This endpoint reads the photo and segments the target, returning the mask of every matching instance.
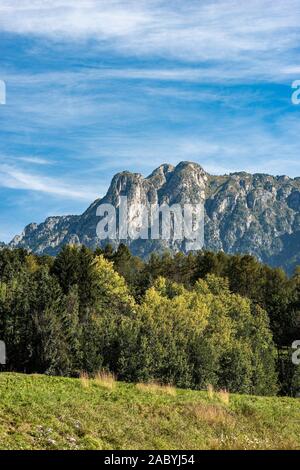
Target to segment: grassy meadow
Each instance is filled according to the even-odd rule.
[[[0,373],[0,449],[103,449],[108,450],[129,449],[300,449],[300,400],[284,397],[260,397],[232,394],[226,392],[181,390],[156,384],[128,384],[115,381],[113,376],[101,373],[92,379],[85,375],[78,379],[10,373]]]

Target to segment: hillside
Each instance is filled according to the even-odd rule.
[[[139,387],[133,384],[117,383],[33,375],[0,373],[0,449],[185,449],[300,449],[300,401],[292,398],[272,398],[241,395],[230,395],[228,404],[226,395],[196,391]]]
[[[136,227],[138,218],[135,209],[138,205],[161,204],[166,203],[170,205],[189,203],[193,204],[204,203],[205,213],[205,249],[230,253],[247,253],[255,255],[258,259],[273,266],[282,266],[290,273],[299,262],[298,251],[300,236],[300,178],[290,178],[286,176],[274,176],[262,174],[250,174],[243,172],[220,176],[209,175],[198,163],[182,162],[175,167],[167,164],[162,165],[145,178],[140,174],[125,171],[115,175],[104,198],[96,200],[82,215],[72,216],[48,217],[44,223],[38,224],[32,223],[27,226],[22,234],[15,237],[10,243],[10,247],[23,247],[39,254],[56,254],[64,244],[83,244],[93,249],[104,243],[96,236],[96,226],[100,219],[95,215],[99,204],[109,203],[118,208],[121,196],[127,196],[129,208],[133,208],[129,221],[132,227]],[[186,251],[185,241],[171,240],[134,240],[126,239],[126,243],[130,246],[132,253],[147,258],[152,251]]]

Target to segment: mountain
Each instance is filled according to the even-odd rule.
[[[162,165],[145,178],[140,174],[125,171],[115,175],[104,198],[95,200],[82,215],[50,217],[40,224],[32,223],[25,228],[22,234],[15,237],[10,243],[9,247],[23,247],[39,254],[56,254],[64,244],[85,244],[92,249],[104,243],[96,236],[96,226],[100,219],[96,214],[97,207],[101,204],[109,203],[119,208],[120,196],[127,196],[129,207],[133,208],[140,204],[164,204],[204,203],[205,211],[205,249],[216,251],[222,250],[228,253],[248,253],[254,255],[260,260],[273,266],[281,266],[289,272],[300,262],[300,178],[290,178],[286,176],[273,176],[265,174],[250,174],[243,172],[220,176],[209,175],[198,163],[182,162],[175,167],[167,164]],[[173,251],[186,250],[183,242],[174,241],[137,239],[126,242],[134,254],[146,257],[153,251],[162,251],[168,249]],[[133,215],[130,221],[133,225],[138,223]]]

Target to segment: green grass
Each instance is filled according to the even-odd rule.
[[[37,375],[27,375],[8,373],[0,373],[0,449],[104,449],[108,450],[125,449],[300,449],[300,400],[289,398],[256,397],[240,395],[230,395],[229,405],[225,403],[215,394],[185,390],[177,390],[175,395],[166,391],[153,390],[119,382],[111,389],[103,387],[99,382],[90,380],[85,388],[79,379],[62,378]]]

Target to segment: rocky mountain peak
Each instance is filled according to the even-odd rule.
[[[147,178],[147,179],[151,180],[157,177],[161,177],[165,178],[169,175],[168,174],[173,172],[174,170],[174,166],[166,163],[161,165],[152,172]]]
[[[183,160],[175,167],[166,163],[161,165],[145,178],[141,174],[124,171],[114,176],[105,197],[96,201],[80,216],[50,217],[42,224],[29,224],[21,235],[14,238],[9,245],[13,247],[23,247],[36,252],[54,254],[66,243],[84,244],[92,248],[104,243],[96,237],[96,228],[99,218],[95,215],[99,204],[108,202],[118,207],[121,196],[127,196],[128,204],[132,206],[168,203],[166,204],[205,203],[205,248],[216,251],[223,250],[229,253],[251,253],[262,261],[274,265],[283,266],[289,273],[300,260],[300,178],[293,179],[285,176],[276,177],[269,175],[240,172],[217,176],[208,174],[199,164]],[[177,243],[138,239],[126,241],[134,253],[146,257],[154,250],[159,251],[167,249],[173,251],[184,250],[184,246]]]

